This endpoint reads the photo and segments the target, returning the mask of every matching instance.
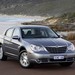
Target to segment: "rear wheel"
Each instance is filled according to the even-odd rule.
[[[24,68],[28,68],[32,65],[31,64],[29,61],[28,56],[26,51],[21,51],[23,52],[20,52],[19,58],[19,62],[22,67]]]
[[[0,47],[0,60],[4,60],[3,61],[7,60],[7,56],[5,55],[4,54],[2,47]]]
[[[67,62],[63,63],[60,63],[60,65],[64,67],[68,67],[72,65],[74,63],[72,62]]]

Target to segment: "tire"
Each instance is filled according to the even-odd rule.
[[[21,51],[19,57],[19,62],[21,66],[21,67],[26,68],[30,68],[31,66],[31,64],[28,58],[28,56],[26,51]]]
[[[60,63],[61,66],[65,67],[69,67],[74,63],[72,62],[66,62],[64,63]]]
[[[0,47],[0,60],[4,61],[7,60],[7,56],[5,55],[4,54],[2,47]]]

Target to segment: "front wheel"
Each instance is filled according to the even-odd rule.
[[[28,56],[26,51],[21,51],[23,52],[20,52],[19,58],[19,62],[22,67],[24,68],[28,68],[32,65],[31,64],[29,61]]]
[[[64,67],[68,67],[72,65],[74,63],[72,62],[63,62],[65,63],[60,63],[60,65]]]
[[[0,47],[0,60],[4,60],[3,61],[7,60],[7,56],[5,55],[4,54],[2,47]]]

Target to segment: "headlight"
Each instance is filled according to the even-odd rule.
[[[72,44],[66,48],[69,50],[70,50],[74,51],[75,49],[74,45]]]
[[[44,48],[42,46],[38,46],[31,44],[30,46],[32,51],[36,52],[43,51],[44,51]]]

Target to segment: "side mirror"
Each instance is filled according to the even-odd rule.
[[[13,36],[12,39],[19,40],[20,40],[20,37],[18,36]]]
[[[59,38],[63,38],[63,36],[62,35],[58,35]]]
[[[59,33],[57,33],[59,38],[64,38],[62,37],[64,36]]]

